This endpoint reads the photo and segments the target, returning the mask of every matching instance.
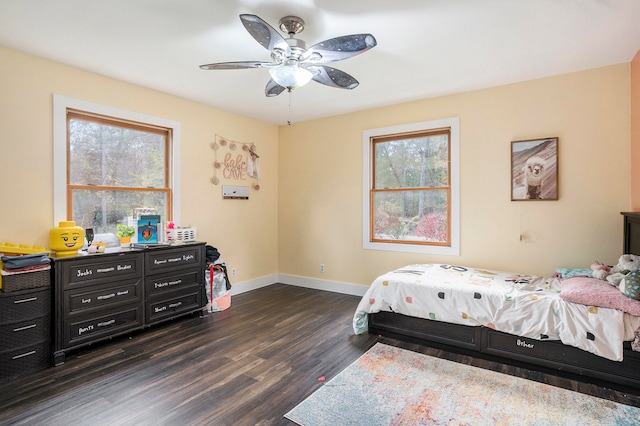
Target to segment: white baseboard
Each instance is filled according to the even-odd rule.
[[[270,275],[255,279],[238,283],[232,283],[231,294],[235,295],[254,290],[259,288],[268,286],[274,284],[278,282],[278,275]]]
[[[366,293],[368,286],[347,283],[316,279],[291,275],[281,274],[271,275],[248,281],[233,284],[231,290],[232,296],[238,294],[264,287],[274,284],[279,283],[314,289],[358,296],[362,297]]]
[[[339,293],[359,296],[363,296],[368,289],[368,286],[324,280],[310,278],[283,274],[278,274],[278,282],[285,284],[293,285],[308,288]]]

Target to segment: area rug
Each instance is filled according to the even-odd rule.
[[[417,353],[378,343],[366,353],[284,416],[288,419],[302,426],[345,425],[582,425],[636,425],[640,423],[640,408],[633,407],[536,382]]]

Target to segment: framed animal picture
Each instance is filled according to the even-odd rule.
[[[517,141],[511,142],[511,201],[540,200],[558,200],[558,137]]]

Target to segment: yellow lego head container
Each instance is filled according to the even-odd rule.
[[[49,245],[52,251],[55,251],[57,256],[72,256],[77,255],[78,250],[82,248],[84,244],[84,231],[82,227],[76,226],[75,221],[60,221],[58,227],[52,228],[49,235]]]

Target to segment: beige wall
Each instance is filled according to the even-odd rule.
[[[587,71],[349,114],[280,128],[279,145],[279,273],[367,285],[378,275],[390,269],[413,263],[443,262],[537,274],[552,274],[556,267],[588,267],[595,260],[616,264],[622,248],[622,219],[619,212],[629,210],[630,172],[629,63]],[[461,253],[460,257],[392,253],[362,249],[362,130],[455,116],[460,118],[461,192]],[[510,141],[559,136],[559,201],[510,201]],[[326,264],[326,273],[319,273],[319,263]],[[521,231],[526,237],[520,242]]]
[[[277,173],[278,131],[277,127],[161,93],[100,76],[0,47],[0,175],[2,199],[0,211],[0,242],[48,246],[48,233],[53,224],[52,97],[54,93],[86,101],[181,122],[182,136],[181,163],[182,225],[197,226],[197,238],[219,248],[228,266],[236,268],[239,275],[231,280],[237,282],[277,273]],[[216,134],[240,142],[255,142],[260,155],[262,178],[259,191],[252,190],[249,201],[221,200],[221,187],[209,183],[213,173],[214,154],[210,146]],[[223,184],[250,185],[249,181],[223,181]]]
[[[277,273],[365,285],[382,272],[412,262],[447,262],[530,273],[551,274],[556,267],[587,267],[594,259],[614,264],[621,251],[621,211],[630,210],[630,63],[621,65],[360,112],[278,128],[274,126],[0,47],[0,172],[3,200],[0,210],[0,241],[46,245],[52,221],[52,94],[57,94],[182,122],[182,223],[198,227],[198,238],[219,247],[228,265],[238,269],[237,283]],[[455,116],[460,118],[461,186],[461,254],[458,258],[362,250],[362,130]],[[510,202],[510,141],[550,136],[559,136],[559,201]],[[213,153],[209,146],[216,133],[236,141],[254,141],[258,147],[263,175],[260,191],[252,191],[250,201],[221,200],[221,187],[211,184]],[[319,273],[319,263],[326,264],[326,273]],[[518,240],[522,230],[526,240]]]
[[[640,211],[640,50],[635,56],[631,63],[631,153],[630,157],[631,161],[631,211]]]

